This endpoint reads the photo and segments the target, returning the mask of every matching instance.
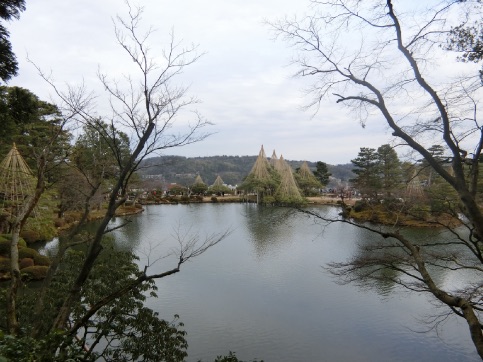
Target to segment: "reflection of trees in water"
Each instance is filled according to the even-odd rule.
[[[289,208],[270,207],[252,204],[247,204],[244,212],[247,228],[250,234],[252,242],[258,256],[262,256],[271,251],[279,249],[282,245],[288,242],[292,239],[292,224],[295,211]]]
[[[398,284],[412,290],[425,290],[424,286],[418,277],[417,266],[412,255],[395,240],[390,238],[385,239],[368,231],[359,233],[357,248],[353,256],[349,261],[329,263],[327,270],[338,277],[339,284],[354,283],[364,290],[372,289],[382,296],[388,296]],[[434,280],[438,285],[451,284],[455,279],[460,280],[462,271],[456,271],[449,268],[450,260],[445,261],[444,255],[451,255],[462,260],[470,257],[457,252],[458,247],[452,244],[456,239],[455,235],[443,229],[408,228],[400,231],[404,236],[409,237],[423,250],[427,261],[427,268],[431,271]],[[391,230],[381,226],[380,231]]]
[[[114,217],[108,227],[112,229],[119,227],[120,228],[115,230],[115,242],[116,246],[125,251],[131,251],[135,249],[141,243],[142,233],[142,224],[141,220],[137,219],[137,216],[133,216],[129,217]],[[122,227],[119,226],[126,224]]]

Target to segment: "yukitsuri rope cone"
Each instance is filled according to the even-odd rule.
[[[18,151],[15,144],[13,144],[12,148],[0,164],[0,191],[1,213],[6,216],[8,221],[9,221],[16,217],[18,211],[26,198],[34,193],[35,181],[30,169]]]
[[[305,160],[298,171],[299,176],[300,174],[301,179],[307,182],[316,184],[317,183],[319,182],[310,169],[306,161]]]
[[[306,161],[304,161],[300,168],[298,172],[302,179],[308,180],[315,177],[309,167]]]
[[[273,166],[274,168],[279,174],[281,176],[284,171],[285,166],[286,162],[283,157],[283,155],[281,155],[279,159],[275,161]]]
[[[276,154],[275,150],[274,150],[270,159],[270,161],[269,161],[272,167],[275,167],[275,165],[278,160],[278,158]]]
[[[195,179],[194,184],[205,184],[200,175],[196,175],[198,176]]]
[[[277,163],[277,171],[281,177],[281,182],[276,192],[277,198],[280,198],[283,202],[283,200],[292,201],[302,201],[303,199],[301,195],[298,187],[294,178],[292,169],[288,163],[283,159],[283,156],[281,156]]]
[[[255,179],[263,181],[269,180],[271,179],[270,168],[270,164],[267,159],[264,149],[262,144],[262,146],[258,156],[249,174],[252,174],[255,178]]]
[[[214,182],[212,186],[214,186],[212,187],[218,186],[220,187],[224,185],[224,183],[220,176],[218,175]]]
[[[415,171],[413,176],[407,185],[406,192],[407,197],[415,199],[423,197],[424,194],[422,185],[421,184],[419,177],[418,177],[416,172]]]

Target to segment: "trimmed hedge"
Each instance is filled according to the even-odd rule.
[[[34,266],[34,260],[31,258],[21,258],[19,262],[19,269],[21,270],[28,267]]]
[[[29,248],[25,247],[27,248],[19,248],[19,259],[26,258],[30,258],[34,259],[39,255],[40,255],[36,250]]]
[[[32,280],[40,280],[45,278],[47,274],[49,267],[45,266],[31,266],[21,270],[22,278],[24,278]]]
[[[0,255],[9,255],[10,253],[10,246],[11,240],[4,239],[0,239]],[[18,246],[19,250],[24,248],[26,247],[26,243],[24,239],[21,238],[20,237]]]
[[[40,266],[50,266],[51,262],[50,258],[46,256],[39,254],[34,257],[34,259],[35,265]]]

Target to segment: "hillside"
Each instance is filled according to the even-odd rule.
[[[255,161],[257,156],[224,156],[197,157],[169,156],[154,157],[144,160],[141,164],[139,174],[145,179],[153,178],[169,183],[176,183],[187,186],[192,184],[198,173],[206,184],[211,185],[219,174],[225,183],[231,185],[239,185],[250,171]],[[354,176],[352,172],[353,164],[344,164],[342,165],[327,165],[333,177],[346,181]],[[304,161],[295,161],[287,160],[294,170],[301,166]],[[308,162],[309,167],[315,171],[315,162]]]

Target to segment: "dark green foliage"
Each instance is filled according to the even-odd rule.
[[[12,235],[10,234],[0,234],[0,244],[2,241],[6,241],[10,242],[12,237]],[[18,241],[18,246],[21,247],[26,247],[27,245],[25,240],[21,237],[20,237]]]
[[[181,195],[185,193],[187,193],[187,188],[183,186],[179,185],[176,185],[171,188],[170,187],[169,193],[173,195]]]
[[[319,162],[316,162],[316,170],[313,172],[315,177],[316,177],[323,186],[327,185],[329,181],[329,177],[332,175],[329,171],[326,163],[321,161],[317,161]]]
[[[151,281],[138,286],[100,309],[84,326],[89,328],[89,333],[78,342],[82,345],[89,339],[88,345],[95,347],[100,340],[101,344],[96,352],[88,353],[77,348],[73,341],[60,338],[54,339],[54,351],[60,347],[60,343],[67,343],[71,349],[62,354],[53,354],[51,359],[93,361],[99,360],[113,361],[183,361],[186,356],[187,344],[184,330],[176,315],[172,321],[163,320],[157,313],[143,306],[147,295],[155,296],[156,285]],[[85,286],[82,290],[81,302],[75,305],[72,315],[72,324],[81,319],[90,308],[106,296],[113,292],[131,284],[141,273],[136,263],[136,258],[132,253],[117,250],[110,240],[104,240],[103,249]],[[77,275],[85,257],[85,251],[71,250],[67,254],[64,264],[55,276],[48,295],[47,304],[57,306],[63,296],[63,292]],[[35,293],[21,299],[20,314],[23,327],[32,325],[31,307],[35,302]],[[43,339],[39,339],[35,348],[38,355],[47,356],[52,353],[52,345]],[[49,325],[57,312],[56,308],[47,308],[43,314],[41,330]],[[2,350],[0,340],[0,355]],[[98,342],[92,342],[98,338]]]
[[[249,174],[244,180],[242,184],[238,188],[241,190],[258,192],[262,197],[269,196],[274,194],[281,181],[280,176],[274,169],[270,169],[270,178],[265,180],[261,180],[256,177],[253,173]]]
[[[451,29],[448,38],[446,49],[460,53],[457,60],[464,62],[468,62],[479,63],[483,58],[483,22],[480,20],[470,24],[466,22]],[[483,81],[483,68],[480,72],[480,77]]]
[[[230,351],[228,355],[224,356],[217,356],[214,362],[243,362],[245,361],[240,360],[236,357],[236,353]],[[255,359],[255,360],[251,361],[254,362],[259,361]],[[260,362],[263,362],[263,360],[260,360]]]
[[[38,255],[34,256],[34,261],[35,265],[42,266],[50,266],[51,262],[50,258],[46,256],[40,254],[36,254]]]
[[[136,361],[138,360],[155,362],[160,361],[165,361],[170,362],[183,361],[187,355],[186,351],[187,343],[184,337],[185,332],[177,328],[182,327],[182,323],[176,324],[160,319],[158,314],[147,308],[139,308],[136,315],[125,316],[118,327],[117,332],[125,334],[122,339],[120,348],[114,349],[112,355],[106,360],[113,361]],[[126,327],[124,331],[119,330]]]
[[[111,125],[101,120],[90,123],[83,128],[83,133],[78,139],[73,150],[71,158],[79,170],[90,175],[90,177],[97,180],[102,179],[109,179],[117,176],[118,169],[124,166],[131,155],[128,136]]]
[[[193,194],[203,194],[208,190],[208,186],[206,184],[202,183],[197,183],[193,185],[192,185],[190,189]]]
[[[0,78],[3,82],[7,82],[13,76],[17,75],[18,68],[18,64],[9,39],[9,33],[3,24],[0,24]],[[0,18],[8,21],[13,19],[11,18],[19,19],[21,12],[25,10],[25,0],[2,0],[0,3]]]
[[[211,193],[218,194],[219,194],[226,193],[224,194],[232,193],[232,191],[227,186],[223,185],[217,185],[213,186],[210,186],[207,191]]]
[[[8,240],[0,240],[0,255],[9,255],[10,253],[10,241]]]
[[[11,335],[2,335],[0,332],[0,362],[3,362],[1,358],[6,358],[6,361],[25,362],[87,362],[84,358],[83,346],[76,342],[66,338],[61,332],[53,332],[40,339],[36,339],[26,336],[22,336],[17,338]],[[58,345],[62,345],[64,349],[64,353],[60,355],[56,355],[52,352]]]
[[[20,248],[19,251],[19,257],[20,259],[25,258],[30,258],[34,259],[40,254],[35,250],[30,248],[24,247],[26,248]]]
[[[356,189],[360,192],[364,198],[369,198],[374,200],[394,198],[394,193],[402,188],[402,167],[397,154],[390,145],[386,144],[381,146],[377,149],[362,147],[359,152],[358,157],[352,160],[353,165],[357,167],[353,171],[357,176],[351,180]]]
[[[401,186],[402,182],[402,172],[401,163],[399,160],[398,156],[393,147],[387,144],[380,146],[377,150],[377,154],[380,174],[381,182],[381,189],[385,194],[385,198],[389,199],[393,196],[394,192],[398,190]]]
[[[10,264],[11,262],[9,258],[4,257],[0,257],[0,272],[10,272]]]
[[[351,180],[355,187],[361,192],[364,197],[377,198],[377,194],[381,187],[381,181],[379,177],[380,168],[379,167],[378,157],[376,149],[371,148],[361,147],[357,158],[356,158],[351,161],[356,168],[352,171],[358,176]]]
[[[367,201],[363,200],[357,200],[354,205],[354,211],[357,212],[361,212],[367,209],[368,205]]]
[[[29,220],[25,227],[21,232],[21,237],[28,243],[33,243],[39,241],[48,241],[53,239],[57,235],[57,231],[53,222],[52,221],[52,217],[49,213],[49,215],[37,216],[33,219]]]

